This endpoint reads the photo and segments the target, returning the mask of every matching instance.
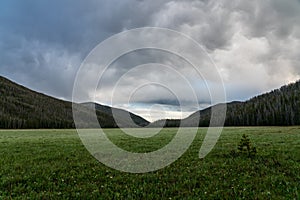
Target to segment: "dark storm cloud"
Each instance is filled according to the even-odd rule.
[[[43,0],[39,1],[17,1],[11,0],[1,6],[2,16],[2,25],[6,31],[30,41],[35,40],[65,48],[69,51],[86,51],[110,35],[122,31],[124,24],[126,21],[126,11],[124,15],[122,10],[127,8],[123,7],[121,2],[109,1],[85,1],[81,0],[47,1]]]
[[[100,42],[106,38],[125,29],[133,28],[144,25],[140,18],[130,16],[136,11],[143,11],[140,9],[135,9],[142,3],[123,1],[88,1],[81,0],[47,1],[43,0],[39,1],[18,1],[10,0],[1,2],[0,13],[0,66],[1,74],[13,79],[29,87],[57,96],[69,99],[71,98],[72,85],[76,71],[84,57]],[[144,14],[148,12],[143,8]]]

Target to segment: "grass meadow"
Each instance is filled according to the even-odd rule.
[[[217,144],[211,153],[203,159],[199,159],[198,154],[207,129],[200,128],[196,137],[189,149],[182,157],[172,164],[158,171],[142,174],[133,174],[116,171],[98,162],[85,148],[81,142],[76,130],[0,130],[0,199],[300,199],[300,127],[242,127],[240,128],[225,128]],[[113,142],[120,147],[133,152],[147,152],[159,149],[170,141],[176,133],[175,129],[163,129],[160,133],[149,139],[138,139],[125,135],[118,129],[107,129],[106,133]],[[256,156],[252,158],[245,156],[233,155],[229,152],[236,149],[243,134],[247,134],[251,140],[252,144],[257,150]]]

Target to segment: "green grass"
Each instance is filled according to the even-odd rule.
[[[0,199],[92,199],[244,199],[300,199],[300,127],[258,127],[256,128],[225,128],[214,150],[206,158],[199,160],[198,155],[206,129],[199,129],[195,140],[187,152],[179,159],[169,166],[158,171],[144,174],[133,174],[120,172],[105,166],[92,157],[82,144],[75,130],[0,130]],[[122,134],[120,130],[107,130],[109,137],[119,146],[127,150],[135,152],[148,152],[158,149],[168,143],[176,133],[176,129],[164,129],[160,134],[148,139],[136,139]],[[252,143],[257,149],[257,155],[253,159],[241,156],[235,157],[230,156],[230,150],[236,150],[243,133],[249,135]]]

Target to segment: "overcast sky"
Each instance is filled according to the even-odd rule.
[[[300,0],[218,0],[214,1],[202,0],[163,1],[129,0],[28,0],[24,1],[2,0],[0,4],[0,75],[4,76],[30,88],[62,99],[71,100],[74,80],[79,67],[88,53],[101,42],[113,35],[129,29],[144,27],[161,27],[181,32],[195,39],[209,55],[220,71],[225,85],[227,101],[244,100],[279,87],[283,85],[300,79]],[[163,66],[168,65],[180,72],[192,76],[193,70],[185,61],[169,53],[150,50],[142,50],[120,57],[111,67],[104,79],[96,99],[99,103],[110,104],[111,92],[119,80],[120,86],[113,98],[113,105],[128,109],[152,121],[161,118],[173,118],[185,116],[195,111],[196,107],[186,93],[185,105],[180,109],[175,95],[166,88],[153,84],[137,90],[128,104],[128,94],[135,88],[142,84],[141,80],[145,80],[169,84],[180,92],[184,97],[186,89],[176,75]],[[204,82],[201,78],[193,77],[191,83],[197,95],[200,109],[210,104],[208,92],[203,89]],[[164,65],[150,64],[143,67],[133,68],[146,63],[160,63]]]

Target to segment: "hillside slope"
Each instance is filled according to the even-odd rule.
[[[227,111],[226,115],[225,126],[287,126],[300,125],[300,80],[298,82],[284,86],[279,89],[274,90],[270,92],[253,98],[247,101],[243,102],[235,102],[227,103]],[[190,124],[194,124],[196,118],[200,115],[199,126],[208,127],[210,122],[211,112],[212,107],[196,112],[191,115],[185,119],[181,120],[167,120],[165,124],[166,127],[170,127],[179,126],[180,122],[184,123],[187,127],[189,123]],[[161,126],[164,121],[160,120],[160,121],[155,122],[150,126]]]
[[[285,126],[300,125],[300,80],[298,82],[284,86],[279,89],[273,91],[253,98],[243,103],[231,104],[228,107],[226,121],[225,125],[230,126]]]
[[[137,115],[122,109],[115,108],[99,104],[91,102],[88,102],[80,104],[90,108],[95,108],[96,111],[102,112],[111,116],[113,115],[116,122],[117,121],[119,123],[120,127],[125,127],[123,126],[130,127],[146,126],[150,123],[143,118]]]
[[[0,76],[0,128],[75,128],[74,124],[72,110],[72,103],[67,101],[60,100],[34,91],[17,84],[5,78]],[[102,127],[106,128],[111,127],[118,127],[111,114],[108,113],[101,110],[96,111],[98,120]],[[77,109],[79,109],[82,115],[82,119],[80,121],[81,127],[97,127],[90,123],[89,120],[91,113],[91,109],[79,104],[75,104]],[[143,126],[149,122],[140,117],[135,121],[138,125]],[[121,126],[132,127],[132,124],[123,122]],[[137,117],[137,115],[129,114]]]

